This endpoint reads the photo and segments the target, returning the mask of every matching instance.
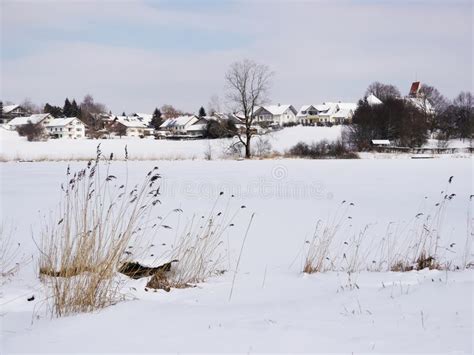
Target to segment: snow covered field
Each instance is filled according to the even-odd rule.
[[[52,139],[45,142],[28,142],[24,137],[19,137],[17,133],[0,128],[0,157],[2,161],[19,160],[82,160],[94,158],[96,153],[96,147],[100,142],[102,150],[106,156],[113,152],[117,159],[124,159],[124,147],[127,146],[130,160],[162,160],[203,159],[208,151],[210,141],[212,158],[217,159],[222,157],[232,141],[228,139],[181,141],[129,138],[92,140],[88,139],[76,140],[56,140]],[[324,139],[331,140],[337,140],[341,133],[341,125],[332,127],[292,127],[264,136],[271,144],[273,150],[282,153],[300,141],[311,142]],[[257,142],[258,138],[253,141]]]
[[[318,219],[328,221],[349,202],[355,204],[347,211],[344,224],[334,243],[334,254],[351,251],[340,249],[368,225],[363,245],[371,252],[385,236],[389,223],[399,226],[397,237],[415,227],[418,213],[429,214],[447,191],[457,194],[447,207],[440,232],[443,259],[451,261],[453,269],[463,263],[469,231],[472,187],[472,159],[392,160],[315,160],[113,162],[111,173],[123,180],[127,171],[129,182],[139,182],[150,168],[157,164],[162,175],[162,195],[158,213],[163,216],[179,207],[184,213],[171,213],[167,219],[172,230],[161,229],[152,252],[157,255],[165,251],[184,225],[194,216],[207,214],[221,192],[217,207],[239,212],[224,242],[228,257],[222,266],[227,272],[193,288],[154,292],[144,290],[145,280],[129,281],[124,291],[134,300],[123,302],[98,312],[51,320],[45,309],[46,304],[34,261],[22,267],[16,277],[2,287],[1,308],[2,334],[1,353],[22,352],[110,352],[219,352],[327,352],[402,353],[411,352],[472,353],[474,271],[415,271],[403,273],[362,271],[372,264],[365,256],[359,272],[348,274],[345,270],[309,275],[301,274],[305,242],[310,239]],[[5,226],[11,226],[15,237],[22,245],[22,252],[36,260],[39,254],[32,238],[37,239],[42,217],[55,208],[68,162],[20,163],[1,163],[1,213]],[[236,263],[247,225],[254,211],[255,215],[237,272]],[[71,142],[91,145],[85,156],[95,151],[95,141]],[[150,144],[180,144],[184,142],[150,141]],[[72,162],[72,170],[82,168],[85,162]],[[235,271],[236,280],[231,300],[229,295]],[[61,144],[51,140],[47,145]],[[466,257],[474,261],[470,251]],[[27,301],[34,294],[35,301]],[[67,156],[72,152],[60,151]]]

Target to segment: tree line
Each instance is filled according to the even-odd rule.
[[[356,150],[367,150],[371,148],[371,140],[376,139],[388,139],[398,146],[407,147],[419,147],[426,143],[428,138],[438,139],[440,145],[446,145],[448,140],[455,138],[464,139],[472,139],[474,123],[474,102],[471,92],[462,92],[452,100],[448,100],[434,87],[430,85],[422,85],[414,101],[403,97],[394,85],[375,82],[368,87],[363,99],[359,101],[358,106],[352,118],[352,124],[345,127],[343,135],[344,140]],[[373,94],[383,102],[376,104],[369,102],[366,97]]]

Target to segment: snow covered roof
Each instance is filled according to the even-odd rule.
[[[372,144],[377,145],[389,145],[391,144],[389,140],[374,139],[370,142],[372,142]]]
[[[146,128],[149,126],[141,120],[134,116],[118,116],[115,121],[120,123],[128,128]]]
[[[320,116],[331,116],[337,112],[337,103],[331,102],[324,102],[323,104],[314,106],[318,111]]]
[[[192,121],[197,121],[199,118],[197,116],[191,115],[193,116],[182,116],[175,118],[171,118],[164,121],[162,125],[160,125],[160,128],[168,128],[180,126],[185,126],[188,124],[192,123]]]
[[[147,124],[148,126],[151,121],[153,117],[153,115],[152,114],[142,113],[137,113],[133,114],[133,116],[138,118],[141,121]]]
[[[273,115],[281,115],[285,113],[288,109],[291,109],[295,115],[297,112],[292,105],[270,105],[268,106],[264,106],[262,107]]]
[[[314,105],[303,105],[300,109],[298,113],[297,114],[298,117],[306,117],[308,115],[308,111],[317,111],[317,110]]]
[[[371,93],[366,99],[369,105],[375,105],[382,104],[382,101],[373,94]]]
[[[357,103],[341,102],[340,102],[336,104],[340,110],[350,110],[355,111],[357,108]]]
[[[8,113],[14,110],[20,106],[18,105],[5,105],[7,106],[3,106],[3,113]]]
[[[336,118],[340,118],[347,119],[351,117],[354,111],[355,110],[349,109],[341,109],[337,111],[332,117]]]
[[[66,126],[75,120],[76,120],[80,121],[75,117],[69,117],[65,118],[58,118],[54,119],[47,124],[46,126],[49,127],[62,127]]]
[[[11,120],[8,124],[11,126],[18,126],[25,125],[29,123],[37,124],[38,123],[42,122],[45,118],[50,117],[54,117],[49,114],[35,114],[25,117],[17,117]]]

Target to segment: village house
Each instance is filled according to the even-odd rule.
[[[303,105],[300,109],[296,116],[296,119],[298,123],[305,124],[310,124],[312,120],[316,119],[318,114],[318,110],[312,105]]]
[[[27,124],[29,123],[36,124],[40,124],[44,126],[48,125],[51,121],[55,119],[51,114],[33,114],[33,115],[21,117],[17,117],[8,122],[6,126],[11,130],[15,130],[22,126]]]
[[[260,123],[277,124],[281,126],[287,123],[296,122],[296,118],[297,112],[295,108],[291,105],[283,105],[279,104],[277,105],[262,106],[255,109],[254,116],[254,123]]]
[[[212,117],[206,116],[208,117],[200,117],[196,122],[189,126],[186,130],[186,134],[194,138],[203,137],[206,135],[207,131],[207,125],[209,121],[210,120],[214,118]]]
[[[325,102],[323,103],[315,106],[318,111],[318,114],[315,121],[318,123],[326,124],[331,123],[331,124],[335,123],[335,122],[332,117],[337,112],[337,108],[336,103],[332,102]]]
[[[164,121],[160,126],[160,131],[164,131],[170,135],[186,135],[188,129],[194,124],[199,121],[200,117],[193,115],[191,116],[182,116],[174,118],[170,118]]]
[[[304,124],[338,124],[349,123],[352,121],[352,117],[357,107],[357,103],[336,102],[325,102],[318,105],[306,105],[302,106],[296,117],[298,122]]]
[[[123,135],[129,137],[140,137],[140,138],[153,135],[154,129],[150,127],[135,116],[118,116],[111,122],[107,125],[107,129],[110,133],[114,133],[116,135]],[[123,132],[123,134],[120,133]]]
[[[75,117],[69,117],[67,118],[59,118],[53,119],[45,126],[48,133],[51,137],[56,138],[72,139],[85,138],[85,127],[84,123]]]
[[[13,119],[17,117],[21,117],[28,116],[29,114],[22,106],[18,105],[5,105],[7,106],[3,106],[2,115],[2,122],[0,122],[1,123],[7,123]]]

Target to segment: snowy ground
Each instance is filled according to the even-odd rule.
[[[113,152],[118,159],[124,159],[124,147],[127,146],[130,160],[166,160],[203,159],[211,146],[211,154],[213,159],[218,159],[223,157],[231,142],[232,141],[228,139],[182,141],[129,138],[92,140],[88,139],[76,140],[50,140],[43,142],[28,142],[24,137],[19,137],[17,133],[0,128],[0,157],[2,161],[21,160],[82,160],[94,158],[96,153],[96,147],[100,142],[102,150],[106,156]],[[335,140],[339,138],[341,133],[341,125],[332,127],[294,127],[275,132],[264,136],[264,139],[270,142],[272,150],[282,153],[300,141],[311,142],[324,139]],[[258,145],[258,137],[253,140]]]
[[[228,154],[228,149],[233,141],[228,139],[182,141],[129,138],[125,137],[121,138],[94,140],[89,139],[73,140],[66,140],[53,139],[43,142],[29,142],[23,137],[19,137],[16,131],[8,131],[0,126],[0,161],[32,161],[87,160],[95,157],[97,145],[100,143],[102,150],[106,156],[113,152],[117,159],[124,159],[126,145],[131,160],[203,160],[210,154],[211,160],[220,159],[236,158]],[[259,141],[269,142],[270,150],[282,154],[300,141],[310,143],[323,140],[334,141],[341,137],[342,126],[324,127],[310,127],[296,126],[278,131],[259,137],[254,137],[253,148],[257,154],[260,147],[266,145]],[[372,153],[361,153],[359,157],[370,159],[378,158],[387,159],[411,158],[412,154],[388,154]],[[452,140],[448,146],[452,148],[464,148],[469,147],[471,143],[466,140]],[[456,153],[454,154],[430,155],[436,157],[468,157],[469,153]],[[437,147],[438,141],[431,139],[427,142],[426,147]]]
[[[342,200],[354,202],[334,251],[368,224],[367,245],[372,246],[383,238],[389,222],[410,229],[418,213],[429,213],[447,190],[457,195],[449,204],[442,226],[440,244],[448,250],[442,255],[455,265],[462,265],[470,220],[468,213],[472,208],[472,161],[468,159],[379,160],[303,160],[114,162],[111,171],[121,179],[128,170],[129,180],[138,182],[152,166],[158,165],[163,176],[160,214],[164,215],[176,208],[184,209],[182,215],[171,214],[168,224],[174,227],[157,235],[156,254],[166,249],[178,230],[193,216],[207,213],[221,191],[225,192],[217,207],[222,209],[230,198],[230,209],[241,210],[225,240],[229,258],[222,267],[229,271],[194,288],[164,292],[144,292],[144,280],[130,282],[126,291],[138,299],[121,303],[94,314],[86,314],[51,320],[44,312],[45,302],[34,261],[24,266],[12,281],[3,286],[1,299],[2,353],[19,352],[131,352],[135,353],[150,352],[329,352],[402,353],[411,352],[472,353],[474,270],[442,272],[425,270],[404,273],[360,271],[349,276],[344,270],[307,276],[301,273],[305,240],[310,239],[318,219],[328,220],[340,209]],[[22,243],[25,255],[38,259],[32,238],[37,238],[41,217],[56,206],[59,196],[59,185],[64,179],[67,162],[20,163],[12,162],[0,164],[3,225],[13,225],[15,239]],[[244,249],[231,301],[229,294],[242,239],[252,212],[256,214]],[[71,163],[73,169],[83,167],[84,162]],[[36,297],[33,302],[26,301],[33,293]],[[452,184],[448,184],[449,176],[454,176]],[[467,257],[473,261],[472,252]]]

